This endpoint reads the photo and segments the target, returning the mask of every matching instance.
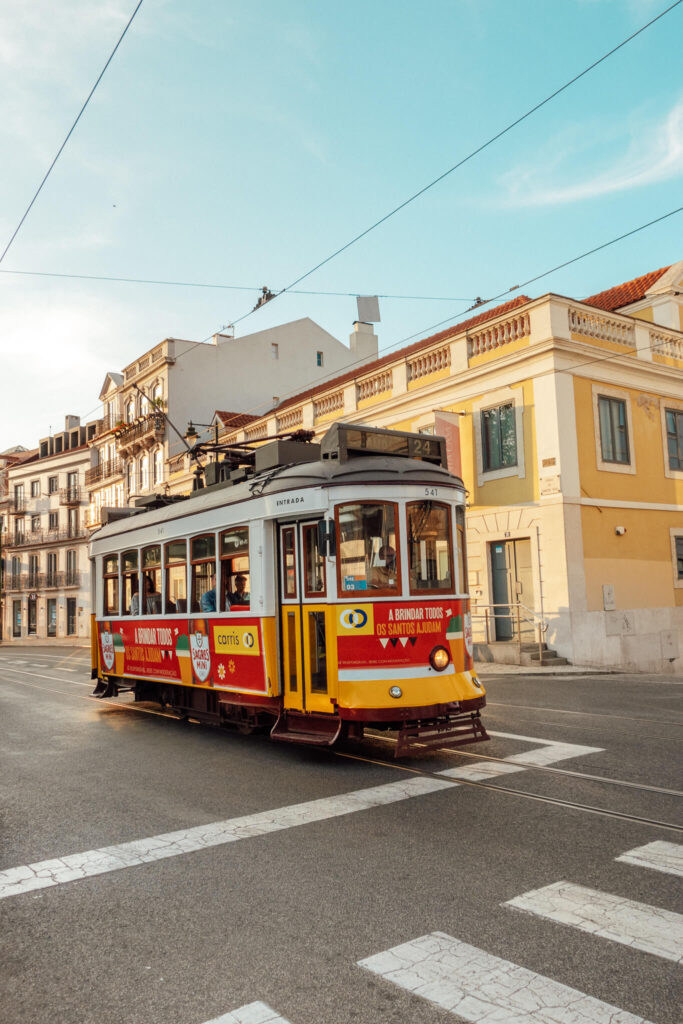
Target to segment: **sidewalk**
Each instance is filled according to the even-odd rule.
[[[530,677],[547,676],[551,677],[565,676],[608,675],[623,674],[623,669],[598,666],[554,665],[542,666],[506,664],[493,662],[474,662],[475,673],[482,678],[493,676],[523,676]]]

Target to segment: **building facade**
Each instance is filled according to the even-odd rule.
[[[40,441],[38,450],[8,468],[8,527],[3,540],[4,564],[3,641],[87,640],[90,630],[90,573],[84,517],[86,495],[85,475],[91,463],[91,452],[87,442],[94,437],[97,427],[95,423],[82,426],[77,417],[67,416],[64,431]]]
[[[551,648],[574,663],[654,671],[683,672],[683,261],[579,302],[553,293],[534,299],[523,296],[291,399],[271,414],[230,435],[232,441],[248,441],[300,425],[322,435],[334,419],[429,433],[448,429],[460,439],[456,459],[469,494],[468,517],[469,580],[477,639],[494,643],[542,635]]]

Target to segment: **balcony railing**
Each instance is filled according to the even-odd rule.
[[[21,590],[21,574],[17,574],[9,572],[5,575],[5,590]]]
[[[303,424],[303,412],[302,408],[298,408],[284,413],[277,417],[277,425],[278,431],[285,431],[295,429]]]
[[[81,489],[79,485],[74,485],[60,489],[59,496],[59,503],[63,506],[72,506],[80,504],[81,500]]]
[[[165,432],[165,415],[160,412],[153,412],[121,428],[117,434],[119,448],[122,453],[127,452],[133,453],[139,449],[163,439]]]
[[[612,342],[635,348],[635,325],[624,320],[617,320],[604,315],[576,309],[569,307],[568,312],[569,327],[571,332],[586,337],[591,337],[604,341]]]
[[[314,401],[314,417],[317,419],[333,413],[342,410],[344,406],[344,395],[343,388],[330,394],[322,396]]]
[[[451,366],[451,353],[450,346],[448,345],[441,348],[427,352],[409,360],[407,366],[407,378],[409,382],[416,380]]]
[[[74,540],[78,540],[86,537],[85,526],[74,527],[55,530],[41,530],[18,534],[9,537],[4,546],[8,548],[21,548],[51,544]]]
[[[357,383],[357,401],[362,401],[375,396],[392,390],[393,382],[392,370],[388,370],[366,379],[362,380]]]
[[[116,457],[113,459],[101,462],[97,465],[85,471],[85,481],[86,485],[91,485],[112,477],[119,476],[123,473],[123,463],[120,457]]]

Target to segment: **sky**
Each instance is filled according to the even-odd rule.
[[[33,448],[41,437],[63,428],[65,414],[95,418],[103,379],[167,337],[204,340],[252,310],[263,285],[275,292],[297,279],[539,102],[668,6],[673,0],[332,0],[145,0],[0,268],[0,451],[17,444]],[[237,324],[236,337],[308,315],[345,343],[357,316],[355,294],[381,294],[378,330],[380,353],[459,321],[476,297],[488,298],[681,206],[683,167],[683,3],[589,74],[300,284],[298,289],[342,295],[284,294]],[[0,0],[0,252],[4,249],[135,7],[135,0]],[[683,258],[683,214],[676,215],[524,288],[532,297],[549,291],[580,298]],[[61,274],[171,281],[162,285],[88,280]],[[227,380],[224,409],[241,407]]]

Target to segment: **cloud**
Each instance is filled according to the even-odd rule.
[[[605,134],[584,125],[570,137],[555,138],[546,149],[550,155],[545,161],[539,152],[533,166],[519,167],[503,176],[500,183],[505,194],[503,205],[515,207],[561,205],[627,191],[670,180],[683,174],[683,99],[680,99],[663,119],[645,126],[633,123],[624,150],[611,164],[584,178],[554,182],[549,179],[554,171],[558,177],[567,177],[566,166],[586,164],[590,154],[584,140],[589,137],[597,140],[596,146],[600,152],[605,148]]]

